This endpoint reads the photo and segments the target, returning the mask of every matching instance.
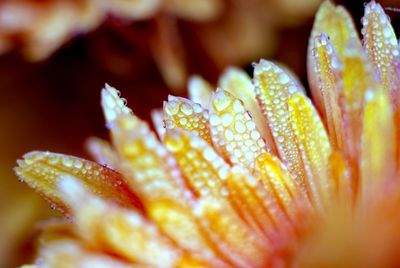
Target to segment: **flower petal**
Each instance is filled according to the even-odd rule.
[[[399,108],[400,102],[400,76],[399,72],[400,64],[400,53],[396,36],[390,22],[390,20],[380,5],[374,1],[372,1],[365,6],[365,13],[362,22],[363,26],[362,30],[363,36],[363,44],[370,60],[373,64],[378,73],[384,89],[389,93],[394,104]]]
[[[200,76],[196,75],[189,77],[188,86],[188,91],[189,99],[193,101],[195,103],[199,103],[203,108],[208,109],[211,97],[213,91],[213,87],[204,79]]]
[[[256,157],[262,153],[266,152],[265,142],[261,137],[260,133],[256,127],[256,125],[251,116],[245,109],[243,102],[229,93],[218,88],[212,99],[212,109],[210,117],[210,125],[213,143],[231,163],[248,168],[249,170],[253,170]]]
[[[228,175],[227,181],[228,199],[237,212],[256,233],[269,239],[272,247],[279,247],[285,241],[282,241],[282,236],[277,236],[278,230],[280,234],[289,235],[293,235],[293,226],[280,206],[277,199],[274,195],[269,187],[265,187],[260,181],[244,170],[239,167],[233,167],[231,171]]]
[[[124,262],[121,260],[103,253],[97,253],[93,252],[78,241],[71,239],[58,239],[45,244],[39,250],[37,263],[46,263],[45,267],[87,267],[106,268],[110,267],[121,268],[149,268],[146,266],[138,265]],[[38,267],[44,267],[41,265],[36,266],[22,266],[26,268]]]
[[[193,253],[209,259],[214,259],[216,258],[213,246],[204,234],[198,224],[192,210],[191,206],[189,206],[177,203],[170,200],[160,200],[160,201],[152,203],[148,212],[150,217],[159,227],[167,235],[181,248]]]
[[[106,87],[102,92],[102,104],[107,122],[107,125],[111,132],[113,142],[120,157],[119,168],[123,173],[130,187],[145,201],[151,201],[161,198],[170,198],[184,202],[191,194],[185,187],[178,168],[174,159],[160,143],[153,132],[151,132],[147,124],[138,118],[126,107],[124,102],[118,95],[118,91],[110,87]]]
[[[151,117],[153,125],[157,133],[159,139],[162,140],[163,140],[165,133],[164,114],[162,109],[155,109],[151,111]]]
[[[227,163],[221,158],[209,144],[195,134],[186,132],[181,130],[176,129],[174,130],[167,130],[164,142],[167,148],[175,157],[184,175],[188,180],[190,185],[198,195],[203,196],[211,195],[216,196],[221,196],[223,193],[223,182],[226,178],[229,167]]]
[[[395,160],[396,140],[394,120],[389,98],[384,91],[374,92],[369,90],[366,95],[366,102],[363,117],[363,126],[361,138],[361,158],[360,162],[361,176],[361,193],[365,199],[373,194],[376,196],[377,192],[382,192],[383,183],[386,183],[393,178],[395,167]]]
[[[118,168],[118,155],[109,143],[110,142],[94,137],[90,137],[86,142],[86,147],[88,151],[95,160],[97,163],[108,166],[114,169]]]
[[[297,93],[289,97],[288,106],[290,122],[295,136],[296,143],[298,147],[306,173],[307,178],[305,181],[307,185],[308,192],[311,196],[314,203],[318,208],[323,208],[323,206],[330,197],[331,187],[328,177],[327,168],[328,160],[331,153],[331,148],[328,137],[320,118],[317,112],[314,108],[310,100],[301,94]]]
[[[164,6],[168,13],[184,19],[196,21],[206,21],[214,19],[223,11],[224,3],[220,0],[193,0],[189,2],[184,0],[165,0]]]
[[[323,102],[322,95],[319,89],[317,73],[315,71],[318,63],[313,60],[315,49],[315,39],[322,34],[326,34],[330,39],[337,53],[340,61],[342,58],[343,52],[346,46],[350,43],[355,43],[361,47],[361,46],[353,20],[347,10],[341,6],[335,6],[328,0],[326,0],[320,7],[316,15],[314,23],[309,40],[307,60],[308,75],[310,87],[313,97],[319,110],[323,112]]]
[[[376,82],[371,65],[368,61],[361,46],[353,44],[348,45],[343,52],[343,56],[341,74],[341,90],[339,93],[339,103],[342,113],[342,124],[345,134],[345,142],[343,150],[351,161],[357,161],[359,154],[359,144],[361,132],[361,118],[364,102],[364,95],[368,89],[378,90],[381,86]]]
[[[312,56],[308,59],[313,62],[311,64],[315,66],[313,75],[316,77],[315,88],[320,96],[315,96],[315,90],[312,92],[314,98],[321,98],[320,109],[321,113],[324,117],[328,130],[331,142],[334,147],[343,148],[344,134],[342,129],[341,114],[339,103],[339,70],[340,66],[339,59],[331,42],[326,34],[321,34],[315,38],[314,43],[309,42],[314,46]]]
[[[274,153],[276,153],[276,150],[272,135],[269,130],[267,122],[265,117],[257,102],[255,94],[255,90],[250,77],[243,70],[232,67],[230,67],[223,73],[219,81],[219,85],[223,90],[227,91],[237,98],[243,101],[245,107],[251,114],[254,121],[258,127],[261,135],[266,143],[268,148]]]
[[[268,260],[269,250],[266,244],[262,243],[259,239],[247,226],[239,217],[235,212],[226,202],[210,197],[202,197],[196,206],[194,212],[202,226],[224,255],[235,265],[239,267],[265,267],[267,260]]]
[[[76,179],[68,177],[61,177],[59,187],[64,199],[72,209],[72,213],[76,231],[79,236],[89,245],[94,248],[106,250],[118,256],[125,258],[130,261],[157,266],[167,266],[171,267],[177,260],[180,254],[179,250],[174,247],[166,238],[162,236],[154,225],[149,222],[134,210],[130,210],[115,206],[96,197],[88,192]]]
[[[209,112],[203,108],[200,104],[196,103],[184,98],[179,97],[169,96],[168,102],[164,102],[164,110],[165,124],[167,129],[179,128],[190,131],[194,131],[198,133],[198,135],[208,142],[210,144],[212,144],[211,137],[208,120],[209,116]]]
[[[299,153],[294,138],[294,134],[289,121],[288,108],[287,103],[289,96],[297,92],[301,92],[296,82],[292,79],[280,68],[274,64],[265,60],[261,60],[259,64],[255,65],[254,76],[255,90],[258,102],[264,114],[268,120],[268,124],[272,134],[281,159],[287,166],[292,175],[302,188],[306,191],[305,177],[305,173]]]
[[[348,167],[345,159],[339,151],[336,150],[332,152],[329,158],[328,169],[329,178],[331,178],[332,188],[335,198],[332,198],[332,202],[335,204],[339,204],[339,206],[344,206],[350,209],[353,204],[353,200],[356,188],[355,182],[350,179],[350,175]]]
[[[267,153],[258,157],[256,164],[257,178],[263,183],[264,187],[270,190],[277,199],[280,206],[290,220],[297,225],[302,225],[300,218],[305,209],[307,210],[311,208],[308,198],[301,187],[299,187],[283,164],[275,157]]]
[[[104,1],[100,0],[99,4],[108,9],[113,13],[117,14],[119,16],[127,18],[138,19],[145,19],[150,17],[154,15],[158,11],[161,6],[162,2],[161,0],[142,0],[136,1],[116,0],[111,2],[109,1]]]
[[[16,174],[24,181],[47,199],[57,208],[64,212],[68,213],[70,208],[65,203],[57,187],[60,175],[70,175],[79,179],[93,192],[103,198],[113,200],[124,206],[133,207],[138,205],[138,201],[125,182],[120,174],[108,168],[93,162],[79,158],[55,153],[34,151],[25,155],[23,160],[18,160],[18,165],[15,169]]]

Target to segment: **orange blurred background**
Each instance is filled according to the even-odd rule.
[[[12,169],[17,159],[27,152],[33,150],[46,150],[87,157],[83,144],[89,136],[107,137],[100,105],[100,90],[106,82],[119,89],[134,112],[142,118],[150,120],[149,111],[160,106],[168,94],[186,95],[184,88],[189,74],[200,74],[213,83],[225,66],[238,65],[251,72],[251,63],[262,57],[286,63],[306,85],[306,53],[308,37],[319,0],[221,0],[219,5],[200,8],[190,7],[185,0],[157,0],[159,6],[142,16],[140,12],[133,15],[119,12],[117,8],[121,0],[114,0],[116,7],[102,7],[98,13],[90,13],[91,22],[63,27],[56,27],[57,19],[46,24],[46,19],[59,18],[53,3],[68,2],[68,7],[73,7],[68,19],[87,19],[85,12],[94,12],[93,1],[87,0],[85,6],[80,6],[83,1],[73,0],[2,0],[0,6],[0,69],[0,267],[13,267],[26,261],[32,254],[36,222],[56,213],[30,189],[24,183],[19,183]],[[358,26],[363,10],[363,1],[335,1],[346,6],[352,13]],[[65,31],[59,35],[42,35],[35,32],[44,25],[54,25],[49,31]],[[400,7],[400,3],[393,1],[379,1],[385,7]],[[399,13],[388,12],[397,29]],[[13,10],[13,3],[18,3],[18,8]],[[65,23],[61,18],[58,23]]]

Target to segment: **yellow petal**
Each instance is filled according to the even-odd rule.
[[[328,130],[331,142],[334,147],[343,148],[344,134],[342,129],[341,114],[339,103],[339,87],[340,83],[339,70],[340,66],[339,59],[331,42],[326,34],[321,34],[314,39],[314,43],[310,40],[311,45],[313,45],[313,51],[312,56],[308,59],[313,62],[311,64],[315,66],[313,74],[316,78],[316,83],[315,88],[321,96],[315,96],[315,91],[312,92],[315,99],[320,97],[321,99],[320,108],[321,112],[324,117]]]
[[[168,102],[164,102],[164,108],[165,124],[167,129],[179,128],[190,131],[194,131],[198,133],[198,135],[208,142],[210,144],[212,144],[208,120],[209,116],[209,112],[203,108],[200,104],[196,103],[184,98],[179,97],[169,96]]]
[[[361,169],[361,193],[364,198],[368,198],[370,194],[375,194],[381,192],[385,182],[389,182],[389,180],[393,178],[395,165],[395,160],[396,140],[394,120],[389,98],[384,91],[380,91],[376,92],[368,91],[366,95],[366,102],[363,117],[363,126],[361,140],[361,161],[360,165]]]
[[[185,188],[175,161],[172,157],[157,139],[146,123],[138,118],[125,106],[125,102],[120,98],[117,91],[110,87],[108,87],[102,91],[102,103],[105,116],[107,121],[107,125],[111,131],[112,139],[121,160],[119,163],[119,168],[123,173],[130,187],[145,201],[149,201],[167,197],[184,202],[189,193]]]
[[[162,236],[155,226],[138,213],[133,210],[126,209],[113,205],[98,198],[88,192],[76,179],[72,178],[62,177],[59,184],[60,191],[63,193],[64,198],[72,209],[72,214],[76,232],[88,245],[98,250],[106,250],[129,261],[137,262],[150,265],[171,267],[179,257],[180,253],[166,238]]]
[[[68,213],[69,208],[65,203],[57,187],[60,175],[71,175],[81,180],[91,191],[104,198],[114,200],[124,206],[133,207],[137,204],[137,199],[129,189],[119,173],[93,162],[75,157],[65,155],[46,152],[41,152],[35,151],[25,155],[23,160],[18,160],[18,165],[15,169],[16,174],[24,181],[47,199],[57,208]]]
[[[307,57],[309,82],[312,94],[317,106],[320,111],[323,111],[323,100],[318,83],[318,78],[315,69],[317,67],[318,63],[313,60],[313,55],[315,52],[315,38],[324,33],[329,37],[337,53],[340,61],[342,58],[343,52],[348,43],[356,43],[360,48],[361,46],[354,23],[349,13],[341,6],[335,6],[328,0],[326,0],[320,7],[316,15],[314,23],[309,40],[308,53]]]
[[[328,177],[327,168],[328,160],[331,153],[331,149],[328,137],[318,114],[311,102],[306,97],[299,93],[291,95],[288,101],[288,106],[290,122],[295,135],[296,144],[297,144],[306,173],[306,180],[305,180],[308,191],[317,207],[322,208],[323,204],[330,197],[331,187]]]
[[[303,213],[311,208],[308,197],[302,188],[298,186],[284,165],[275,157],[266,153],[258,158],[256,162],[256,169],[258,173],[257,178],[262,182],[264,186],[271,191],[276,198],[281,208],[292,222],[299,226],[303,224],[300,219]]]
[[[133,264],[129,264],[121,260],[103,253],[95,253],[75,239],[58,238],[57,240],[44,244],[38,253],[38,258],[37,263],[45,263],[47,267],[58,267],[62,268],[75,267],[88,267],[105,268],[109,267],[122,268],[145,268],[147,267]],[[41,265],[39,266],[30,266],[32,267],[44,267]],[[28,268],[29,266],[22,266]]]
[[[86,142],[86,147],[88,151],[95,160],[97,163],[108,166],[114,169],[118,168],[118,155],[109,143],[110,142],[94,137],[90,137]]]
[[[324,33],[329,36],[331,41],[333,45],[340,58],[345,48],[349,43],[354,42],[360,43],[358,37],[356,28],[350,14],[348,12],[343,6],[335,6],[329,1],[325,1],[320,7],[316,15],[312,31],[310,37],[310,42],[313,43],[315,38],[321,34]],[[312,48],[312,45],[309,47]]]
[[[190,255],[185,255],[179,260],[175,267],[176,268],[189,268],[187,267],[194,268],[200,268],[219,267],[223,268],[227,267],[231,267],[227,265],[222,263],[223,262],[218,262],[218,264],[213,263],[203,259]]]
[[[302,91],[294,80],[280,68],[274,64],[261,59],[260,63],[255,66],[254,73],[255,92],[260,106],[265,116],[267,117],[270,130],[274,138],[274,141],[279,153],[280,157],[287,167],[295,179],[304,190],[306,190],[305,177],[305,173],[297,146],[294,139],[294,133],[290,125],[289,119],[287,102],[290,95]]]
[[[160,200],[160,201],[152,203],[148,211],[149,217],[158,225],[160,229],[177,243],[181,248],[208,258],[215,257],[215,255],[207,238],[202,232],[197,223],[190,206],[185,205],[170,201],[171,200]]]
[[[355,182],[351,180],[351,179],[345,159],[339,151],[335,150],[329,157],[328,171],[328,175],[331,180],[332,188],[335,198],[331,198],[333,203],[338,203],[342,206],[346,206],[347,208],[351,208],[353,204],[353,200],[355,192],[356,187]]]
[[[384,89],[390,94],[392,100],[398,108],[400,99],[400,79],[399,74],[400,60],[398,44],[397,38],[391,25],[390,20],[380,5],[374,1],[370,1],[365,7],[365,13],[362,22],[363,26],[362,30],[363,38],[363,44],[370,60],[373,64],[378,73]]]
[[[374,78],[372,67],[369,63],[362,48],[357,45],[350,44],[343,51],[343,62],[341,73],[342,81],[341,90],[339,94],[340,102],[339,102],[342,113],[342,124],[345,134],[345,142],[343,150],[351,161],[356,161],[359,154],[359,144],[361,132],[361,118],[364,102],[364,98],[365,92],[369,89],[378,90],[380,86],[377,83]]]
[[[219,85],[223,90],[227,91],[237,98],[243,101],[245,107],[251,114],[254,121],[258,127],[260,133],[264,140],[267,144],[267,146],[272,152],[276,154],[276,149],[273,140],[272,134],[270,133],[266,119],[262,111],[259,107],[256,98],[253,84],[250,77],[242,70],[232,67],[226,70],[222,75],[219,81]]]
[[[164,142],[169,151],[174,155],[184,175],[188,180],[190,185],[198,195],[204,196],[208,195],[221,196],[223,193],[223,182],[226,178],[229,167],[227,163],[219,156],[211,146],[198,136],[192,133],[188,133],[184,131],[176,130],[167,130]]]
[[[278,236],[278,241],[275,240],[278,232],[285,235],[293,235],[293,226],[286,216],[285,212],[281,207],[278,200],[269,187],[265,187],[260,181],[244,170],[238,167],[234,167],[228,175],[227,181],[228,199],[232,205],[238,212],[246,222],[256,233],[269,239],[272,247],[278,247],[283,244],[282,237]]]
[[[211,97],[213,91],[213,87],[204,79],[200,76],[195,75],[191,77],[190,76],[188,83],[188,91],[189,99],[193,101],[194,103],[198,103],[203,107],[207,109],[208,109]]]
[[[162,140],[163,140],[165,133],[164,114],[162,109],[155,109],[151,111],[151,117],[153,125],[157,133],[159,139]]]
[[[265,142],[261,137],[260,133],[256,127],[256,125],[251,116],[245,109],[243,102],[229,93],[218,88],[212,99],[212,109],[210,117],[210,125],[213,143],[231,163],[245,167],[253,171],[256,157],[262,153],[266,152]]]
[[[269,250],[267,246],[259,240],[259,238],[253,233],[228,204],[215,198],[208,197],[201,198],[194,211],[199,221],[211,238],[219,248],[220,251],[235,265],[239,267],[245,266],[256,267],[265,267],[269,254]]]

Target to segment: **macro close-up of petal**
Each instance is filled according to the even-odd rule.
[[[260,58],[248,68],[229,66],[223,69],[218,79],[210,82],[200,74],[187,78],[187,91],[171,91],[167,98],[148,114],[151,122],[124,98],[126,90],[110,82],[99,89],[100,103],[109,137],[87,137],[86,146],[90,159],[56,152],[36,150],[26,153],[18,160],[14,169],[16,176],[46,200],[58,215],[38,223],[40,231],[35,240],[31,257],[24,260],[26,268],[69,267],[169,267],[173,268],[208,267],[222,268],[305,267],[400,267],[400,109],[400,50],[394,28],[382,5],[373,0],[366,3],[360,26],[344,7],[327,0],[320,4],[313,22],[305,57],[307,78],[302,80],[284,64],[275,60]],[[105,10],[135,20],[147,19],[163,9],[170,15],[196,21],[210,20],[222,12],[223,1],[184,1],[174,0],[154,1],[96,1],[96,11]],[[158,42],[158,67],[167,84],[175,83],[172,70],[176,54]],[[53,50],[48,48],[29,55],[38,57]],[[103,16],[96,13],[95,20]],[[2,17],[0,2],[0,22]]]

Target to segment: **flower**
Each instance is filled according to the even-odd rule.
[[[305,20],[314,12],[320,0],[306,0],[300,5],[288,4],[288,1],[276,1],[255,0],[251,2],[240,0],[192,0],[189,5],[185,0],[49,0],[44,1],[28,0],[2,0],[0,4],[0,55],[12,50],[21,52],[24,57],[31,61],[45,60],[76,37],[96,31],[85,39],[87,54],[94,54],[94,60],[99,61],[102,67],[115,74],[131,77],[130,69],[143,69],[146,60],[152,65],[156,64],[165,83],[173,90],[182,92],[190,71],[202,69],[212,74],[231,64],[243,64],[263,56],[270,56],[275,50],[279,28],[287,28]],[[193,65],[201,59],[202,64]],[[226,47],[222,52],[220,47]],[[108,32],[112,28],[112,35]]]
[[[85,33],[97,27],[102,21],[106,19],[106,15],[110,13],[122,18],[133,20],[140,20],[152,18],[162,7],[169,13],[185,18],[197,20],[207,20],[216,16],[220,11],[222,5],[220,1],[193,1],[193,5],[185,5],[184,1],[162,0],[153,0],[141,1],[123,0],[101,1],[86,0],[77,2],[69,0],[55,0],[40,2],[29,0],[19,0],[15,1],[7,0],[0,3],[0,52],[3,52],[10,48],[19,39],[24,46],[24,52],[29,59],[38,60],[45,58],[57,49],[72,36],[78,33]]]
[[[399,135],[399,50],[396,38],[388,18],[379,4],[371,0],[365,7],[361,44],[349,14],[341,7],[325,1],[318,11],[310,38],[308,60],[310,86],[316,109],[295,77],[283,67],[265,60],[254,65],[253,81],[240,69],[230,68],[222,76],[216,91],[200,77],[193,77],[189,84],[189,99],[171,96],[164,104],[163,111],[157,110],[152,113],[156,134],[146,123],[135,116],[115,89],[107,85],[102,92],[102,106],[113,145],[96,137],[88,140],[88,148],[98,163],[71,156],[46,152],[31,152],[18,161],[17,175],[46,198],[55,207],[65,213],[67,219],[51,221],[43,225],[36,265],[48,267],[226,267],[393,267],[399,263],[400,236],[398,207],[400,198],[399,177],[399,148],[397,142]]]
[[[28,60],[35,61],[44,60],[75,36],[85,34],[99,27],[110,15],[118,17],[122,20],[133,21],[148,20],[157,17],[156,30],[151,44],[154,48],[155,57],[164,77],[169,85],[178,87],[185,77],[186,73],[181,51],[182,45],[177,37],[177,31],[174,19],[166,17],[177,17],[194,21],[208,21],[218,16],[221,12],[223,5],[221,0],[193,1],[188,5],[185,1],[175,0],[84,0],[80,1],[62,0],[39,1],[31,0],[5,0],[0,3],[0,55],[14,48],[18,48]],[[173,67],[174,73],[164,67],[166,61]],[[165,13],[161,16],[157,13]],[[141,38],[146,39],[146,35]],[[137,35],[141,33],[133,33]]]

